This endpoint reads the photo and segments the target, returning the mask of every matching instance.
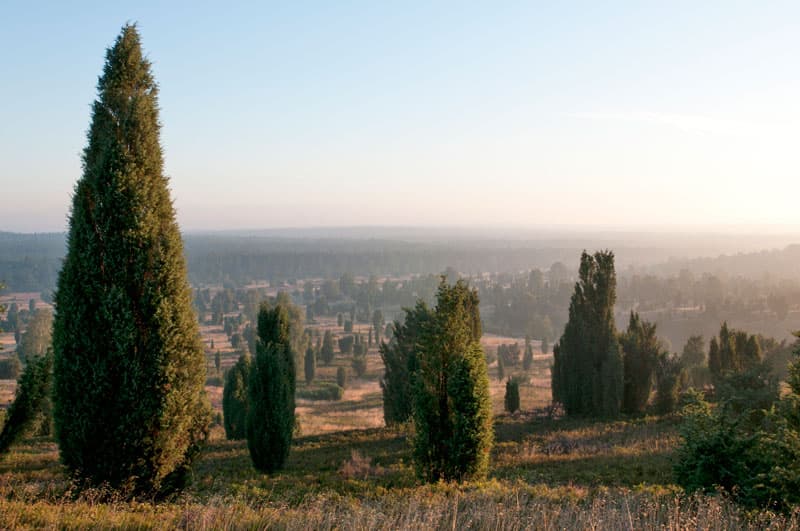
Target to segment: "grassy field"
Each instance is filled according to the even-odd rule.
[[[269,476],[253,470],[245,442],[225,440],[222,428],[217,426],[194,469],[191,485],[183,493],[167,500],[122,500],[101,489],[79,491],[60,465],[53,440],[30,439],[0,459],[0,528],[91,529],[126,528],[153,529],[421,529],[738,529],[800,529],[800,514],[744,513],[721,496],[688,496],[672,483],[672,459],[679,440],[675,418],[649,417],[608,422],[553,418],[548,415],[550,357],[537,351],[532,371],[506,370],[507,375],[520,378],[523,413],[508,415],[502,412],[504,384],[496,379],[494,365],[490,369],[496,440],[489,479],[479,483],[422,485],[416,480],[411,462],[410,427],[383,428],[381,395],[378,380],[383,369],[374,347],[369,354],[365,378],[351,378],[341,401],[297,400],[299,428],[285,471]],[[350,360],[338,355],[331,365],[318,367],[317,380],[334,381],[337,366],[349,367]],[[220,409],[221,387],[207,387],[214,409]],[[485,337],[486,349],[512,339]]]

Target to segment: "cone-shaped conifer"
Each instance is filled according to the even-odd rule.
[[[54,327],[54,419],[62,463],[94,484],[104,482],[136,492],[168,490],[179,485],[208,431],[211,411],[204,393],[205,361],[187,280],[182,241],[163,168],[159,131],[158,89],[148,62],[143,56],[136,26],[126,25],[107,53],[83,156],[83,175],[75,187],[70,218],[67,253],[58,281]]]
[[[288,456],[295,424],[295,357],[291,345],[289,312],[285,306],[280,304],[272,308],[265,302],[261,307],[258,317],[258,332],[257,353],[251,369],[249,387],[249,404],[246,430],[249,450],[255,468],[268,473],[280,469]]]

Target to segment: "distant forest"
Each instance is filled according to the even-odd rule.
[[[495,333],[557,340],[566,322],[569,299],[577,273],[578,244],[590,243],[577,240],[469,240],[465,239],[426,241],[353,238],[335,238],[328,234],[299,236],[295,235],[217,233],[184,235],[190,282],[197,288],[220,286],[236,290],[255,282],[268,281],[272,286],[284,285],[289,292],[297,291],[296,281],[306,279],[338,280],[346,275],[353,278],[390,277],[395,281],[379,287],[378,298],[358,311],[368,317],[373,308],[386,308],[392,316],[403,305],[411,305],[416,297],[431,298],[437,282],[436,276],[447,270],[469,278],[480,293],[486,330]],[[780,340],[790,338],[790,332],[800,327],[800,245],[789,245],[782,249],[698,258],[673,258],[676,249],[665,242],[663,248],[645,247],[643,239],[615,248],[618,266],[618,319],[623,323],[632,309],[659,325],[659,334],[670,341],[677,351],[692,334],[710,335],[724,321]],[[66,244],[64,234],[22,234],[0,233],[0,278],[11,292],[41,292],[46,301],[52,293]],[[336,300],[305,300],[318,315],[326,312],[326,305]]]

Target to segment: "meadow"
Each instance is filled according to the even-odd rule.
[[[270,476],[253,470],[245,441],[226,441],[222,427],[216,426],[194,470],[191,484],[183,493],[164,500],[124,500],[103,489],[79,489],[58,463],[58,449],[51,439],[33,438],[18,446],[0,460],[0,522],[3,528],[180,529],[566,529],[799,529],[800,513],[783,515],[766,512],[745,512],[720,495],[687,495],[672,482],[672,458],[679,440],[676,417],[648,417],[607,422],[562,418],[549,407],[549,356],[537,351],[533,368],[530,372],[510,371],[521,378],[522,412],[511,415],[502,412],[503,383],[497,380],[491,367],[496,440],[489,479],[480,483],[423,485],[416,479],[411,460],[411,426],[383,428],[379,377],[382,369],[377,351],[369,352],[368,371],[363,379],[352,378],[341,401],[298,400],[299,429],[285,470]],[[350,362],[338,354],[332,365],[319,367],[318,379],[333,381],[336,367]],[[215,409],[219,408],[220,387],[207,387]],[[484,346],[490,348],[511,339],[485,336]]]

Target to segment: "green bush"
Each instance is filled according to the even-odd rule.
[[[19,380],[14,401],[9,408],[7,419],[0,434],[0,453],[6,452],[11,446],[29,433],[34,431],[38,428],[48,434],[51,421],[50,393],[51,389],[53,356],[52,351],[48,351],[44,356],[29,357],[28,363]]]
[[[12,357],[0,360],[0,379],[6,379],[13,380],[17,379],[22,369],[18,356],[10,356]]]
[[[240,357],[236,364],[226,372],[222,403],[223,415],[223,423],[227,440],[241,440],[246,438],[246,422],[248,406],[248,393],[247,386],[249,381],[250,369],[252,361],[249,353],[245,352]]]
[[[249,451],[254,465],[257,470],[270,473],[282,468],[289,454],[295,423],[295,356],[291,344],[289,311],[284,305],[280,304],[271,309],[267,304],[262,304],[258,317],[258,336],[257,353],[251,368],[248,386],[248,406],[246,430]]]
[[[515,379],[509,379],[506,383],[504,401],[504,407],[507,412],[514,413],[520,409],[520,403],[519,382]]]
[[[297,397],[302,399],[320,401],[336,401],[342,399],[344,391],[342,387],[337,384],[330,382],[320,382],[314,387],[309,387],[297,390]]]
[[[418,476],[427,481],[452,480],[458,481],[484,478],[487,474],[493,438],[492,416],[488,374],[483,351],[480,345],[481,330],[478,295],[462,279],[450,287],[443,277],[437,293],[437,305],[428,321],[423,326],[417,352],[418,368],[415,379],[414,406],[414,460]]]
[[[348,377],[347,370],[343,367],[337,367],[337,372],[336,377],[338,386],[343,389],[347,389]]]

